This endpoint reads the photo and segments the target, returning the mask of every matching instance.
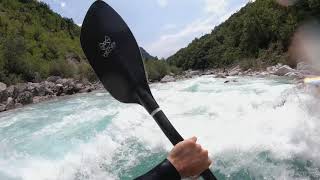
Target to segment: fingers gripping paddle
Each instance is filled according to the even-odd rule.
[[[100,0],[96,0],[90,8],[82,25],[81,36],[81,44],[85,54],[94,70],[104,86],[114,98],[124,103],[134,103],[142,105],[152,116],[173,145],[175,145],[184,139],[181,136],[175,129],[169,121],[153,97],[146,79],[144,67],[139,48],[135,39],[129,28],[117,12],[104,2]],[[216,179],[209,169],[201,174],[202,177],[207,180],[214,180]]]

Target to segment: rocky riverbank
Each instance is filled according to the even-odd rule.
[[[88,81],[83,81],[72,79],[66,79],[55,76],[47,78],[49,79],[40,83],[30,83],[32,82],[25,83],[21,83],[14,85],[8,86],[4,83],[0,83],[0,112],[1,112],[21,107],[24,105],[41,102],[47,100],[52,99],[56,97],[75,94],[78,93],[90,92],[97,89],[102,88],[101,84],[93,84]]]
[[[302,62],[297,65],[296,69],[291,68],[287,65],[278,64],[274,66],[269,67],[264,70],[257,71],[250,69],[246,70],[242,70],[239,65],[229,69],[211,69],[203,71],[195,71],[189,70],[184,72],[180,75],[173,75],[173,74],[165,76],[160,82],[164,83],[169,82],[191,78],[204,75],[213,75],[214,78],[225,78],[229,76],[244,76],[267,77],[277,77],[275,76],[286,77],[291,78],[295,80],[300,81],[307,77],[318,76],[320,75],[320,72],[316,70],[310,65]]]
[[[93,84],[88,81],[83,81],[72,79],[68,79],[52,76],[47,79],[47,80],[40,83],[31,83],[31,82],[8,86],[5,84],[0,82],[0,112],[6,111],[26,105],[40,102],[58,97],[80,93],[91,92],[91,91],[103,88],[102,84],[98,83]],[[160,82],[163,83],[192,78],[204,75],[213,75],[214,78],[225,78],[229,76],[247,76],[264,77],[279,76],[291,78],[299,81],[307,77],[318,75],[320,75],[320,73],[313,69],[312,66],[304,63],[298,63],[296,70],[286,65],[278,64],[278,65],[269,67],[262,71],[254,71],[250,69],[244,71],[238,66],[228,69],[211,69],[203,71],[195,71],[189,70],[177,75],[171,74],[164,77]],[[226,83],[231,82],[226,79]]]

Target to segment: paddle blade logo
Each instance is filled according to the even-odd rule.
[[[112,42],[111,38],[109,36],[105,36],[105,38],[103,42],[98,44],[100,45],[99,46],[102,52],[103,52],[102,56],[106,58],[109,57],[109,56],[116,47],[116,43],[114,42]]]

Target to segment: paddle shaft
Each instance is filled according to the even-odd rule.
[[[150,94],[145,91],[142,89],[138,89],[137,92],[139,99],[142,104],[146,109],[153,117],[156,122],[163,132],[167,137],[173,145],[175,145],[184,140],[183,138],[174,127],[168,119],[162,110],[159,109],[159,105],[157,103]],[[201,173],[201,177],[206,180],[217,180],[216,178],[210,170],[211,169],[208,169]]]

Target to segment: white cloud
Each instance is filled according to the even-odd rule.
[[[165,34],[160,37],[160,39],[146,47],[151,54],[153,54],[157,55],[161,57],[167,57],[171,55],[184,46],[193,39],[198,36],[204,35],[205,33],[209,33],[214,27],[217,23],[216,17],[209,17],[211,18],[197,20],[186,26],[181,30],[177,32],[169,34]]]
[[[205,11],[208,13],[213,14],[211,13],[216,14],[221,14],[225,12],[228,4],[226,1],[227,0],[204,0],[205,4]]]
[[[61,3],[60,1],[60,5],[63,9],[66,5],[66,2],[62,1]]]
[[[150,44],[145,45],[146,49],[152,54],[156,55],[160,57],[168,57],[187,45],[189,43],[196,37],[200,37],[206,34],[211,32],[215,26],[223,22],[244,5],[240,4],[239,6],[232,9],[228,9],[230,0],[203,0],[204,4],[204,9],[205,17],[200,18],[186,25],[185,27],[178,31],[169,33],[164,28],[164,34],[156,41]]]
[[[157,0],[158,5],[161,7],[167,7],[168,3],[168,0]]]

